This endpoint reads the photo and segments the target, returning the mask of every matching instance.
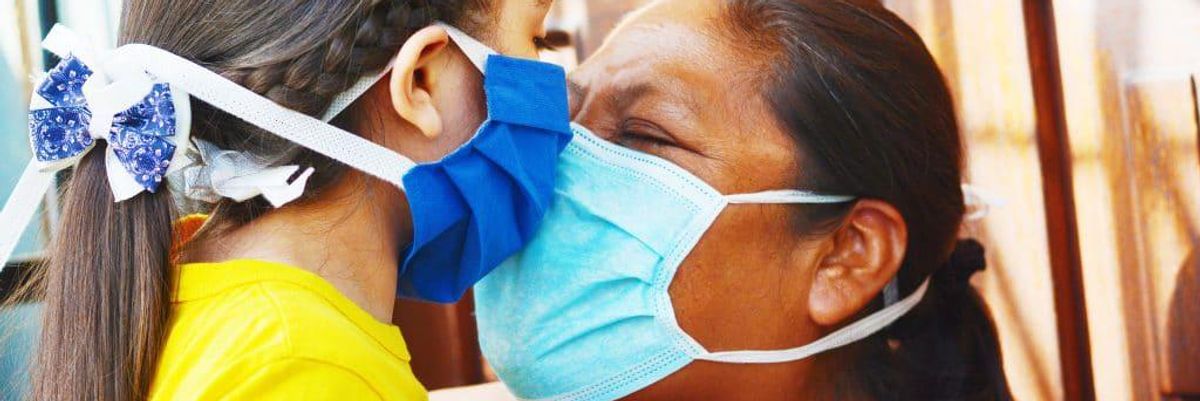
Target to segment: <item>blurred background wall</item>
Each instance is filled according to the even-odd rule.
[[[999,325],[1007,373],[1020,400],[1200,400],[1200,209],[1200,108],[1197,101],[1197,77],[1200,72],[1200,0],[886,0],[881,2],[911,24],[921,35],[947,75],[968,144],[970,181],[1000,203],[985,220],[968,225],[963,232],[989,245],[989,269],[975,279]],[[28,98],[30,75],[42,68],[43,55],[34,45],[49,22],[60,21],[112,41],[119,0],[0,0],[0,133],[0,198],[5,197],[28,156],[24,143],[24,104]],[[431,389],[489,381],[477,347],[470,300],[448,307],[399,302],[395,319],[408,336],[418,374]],[[622,16],[647,0],[559,0],[549,22],[562,49],[545,56],[570,68],[596,49]],[[28,234],[22,250],[34,256],[48,234],[45,226]],[[43,221],[53,221],[53,203]]]
[[[1200,316],[1196,249],[1200,183],[1197,139],[1200,132],[1196,95],[1196,75],[1200,70],[1200,2],[1192,0],[1054,0],[1052,16],[1038,15],[1047,2],[1004,0],[970,2],[939,0],[890,0],[885,3],[917,28],[949,76],[969,142],[971,179],[1012,202],[970,232],[991,242],[994,268],[980,282],[1001,328],[1008,371],[1022,399],[1062,399],[1065,373],[1073,373],[1078,397],[1090,385],[1099,400],[1195,399],[1200,396]],[[1063,232],[1046,228],[1055,221],[1072,221],[1078,254],[1067,266],[1055,266],[1053,243]],[[1061,91],[1061,108],[1038,108],[1038,95],[1039,75],[1060,75]],[[1082,289],[1082,308],[1051,307],[1068,301],[1053,290],[1076,286]],[[1043,179],[1065,170],[1070,192],[1057,195]],[[1049,201],[1074,205],[1074,216],[1049,214]],[[1065,343],[1064,325],[1080,325],[1086,336]],[[1040,131],[1039,119],[1065,122],[1062,133]],[[1070,283],[1046,283],[1056,270],[1073,270]],[[1045,135],[1063,135],[1062,149],[1044,150]],[[1056,47],[1058,72],[1044,57],[1038,46]]]

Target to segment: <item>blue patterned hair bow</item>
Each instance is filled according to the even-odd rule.
[[[30,141],[34,155],[43,171],[54,171],[74,165],[101,140],[108,141],[106,160],[108,177],[116,202],[125,201],[144,191],[156,192],[168,173],[177,154],[185,153],[177,147],[188,145],[187,132],[190,126],[187,95],[165,83],[157,83],[143,71],[132,65],[123,64],[118,60],[107,60],[66,27],[56,26],[46,38],[43,46],[64,59],[37,86],[31,102],[29,116]]]

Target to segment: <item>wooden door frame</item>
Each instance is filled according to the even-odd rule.
[[[1065,400],[1094,401],[1095,397],[1089,331],[1085,298],[1073,178],[1072,159],[1065,110],[1065,104],[1058,48],[1056,25],[1052,0],[1022,0],[1027,47],[1036,114],[1036,136],[1041,167],[1052,282],[1054,292],[1059,354]]]

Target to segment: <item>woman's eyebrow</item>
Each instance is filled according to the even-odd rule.
[[[606,101],[617,110],[624,110],[635,105],[639,101],[648,97],[654,97],[656,108],[663,111],[670,111],[675,115],[682,118],[688,113],[697,116],[702,115],[704,111],[697,97],[688,91],[677,91],[669,89],[673,87],[666,84],[667,79],[646,81],[627,86],[622,86],[604,95]]]
[[[620,85],[615,88],[607,87],[596,95],[601,96],[606,107],[614,111],[624,111],[643,98],[664,92],[655,82],[641,82],[636,84],[626,86]],[[586,97],[592,95],[590,87],[574,79],[567,79],[568,92],[573,104],[577,102],[583,102]],[[702,111],[696,97],[686,93],[678,93],[680,102],[687,110],[695,115],[700,115]]]
[[[619,85],[609,90],[604,90],[598,95],[602,97],[607,107],[614,111],[623,112],[633,106],[636,102],[645,97],[653,94],[658,91],[650,83],[643,82],[629,86]]]

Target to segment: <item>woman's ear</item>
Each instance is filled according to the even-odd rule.
[[[433,88],[441,77],[441,69],[436,67],[446,64],[435,61],[445,56],[450,39],[446,31],[442,27],[431,26],[422,29],[411,36],[401,48],[393,64],[389,84],[389,89],[392,105],[398,115],[419,129],[425,137],[434,138],[441,134],[443,129],[443,122],[432,96]]]
[[[809,295],[809,315],[820,326],[834,326],[856,315],[878,296],[890,280],[895,277],[904,259],[907,246],[907,227],[902,215],[890,203],[874,200],[860,200],[849,214],[845,223],[831,237],[832,244],[827,249],[827,254],[821,258]]]

